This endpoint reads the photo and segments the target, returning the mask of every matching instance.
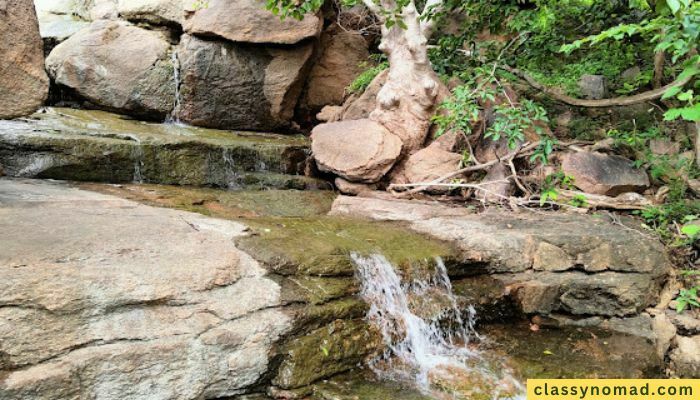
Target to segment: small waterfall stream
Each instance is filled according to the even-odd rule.
[[[222,150],[222,156],[224,163],[224,167],[225,179],[228,189],[239,189],[241,186],[240,179],[240,175],[237,169],[236,165],[236,161],[235,157],[230,148],[224,147]]]
[[[181,124],[178,115],[181,100],[180,91],[181,82],[180,73],[180,64],[177,52],[173,51],[171,55],[171,61],[173,65],[174,94],[173,109],[167,117],[165,122],[172,124]]]
[[[477,391],[490,393],[494,399],[519,397],[523,390],[522,385],[510,376],[506,368],[494,367],[483,356],[479,350],[469,344],[475,339],[481,339],[474,329],[475,311],[471,305],[466,308],[466,319],[463,318],[443,261],[437,258],[434,275],[404,284],[391,263],[382,255],[361,256],[352,253],[352,259],[357,268],[361,286],[361,296],[371,305],[367,318],[381,332],[386,348],[384,354],[370,363],[372,369],[380,378],[411,383],[424,393],[436,395],[435,381],[439,381],[444,389],[446,381],[453,380],[473,384]],[[415,303],[438,303],[440,311],[427,316],[415,310]],[[449,398],[465,398],[454,393],[450,393]]]

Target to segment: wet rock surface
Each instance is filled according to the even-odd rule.
[[[461,271],[451,271],[451,276],[479,275],[487,273],[503,284],[504,292],[514,299],[522,311],[528,314],[549,314],[555,312],[577,315],[623,316],[636,314],[654,303],[670,269],[670,262],[661,243],[643,235],[632,228],[616,225],[602,217],[556,214],[518,214],[493,212],[449,218],[441,217],[442,209],[438,208],[433,217],[427,211],[420,220],[397,210],[404,208],[403,203],[371,198],[339,196],[336,200],[330,214],[407,221],[413,230],[456,245],[459,250]],[[398,211],[387,212],[392,207]]]
[[[136,181],[188,185],[209,185],[233,188],[247,186],[255,187],[302,188],[327,187],[323,183],[299,175],[308,150],[307,140],[302,137],[212,130],[180,126],[171,124],[149,124],[131,120],[112,114],[96,111],[78,111],[67,109],[49,109],[26,120],[7,121],[0,124],[0,163],[8,176],[46,178],[106,182],[129,182]]]
[[[44,55],[37,17],[33,2],[29,0],[10,0],[0,2],[0,55],[3,65],[0,71],[0,119],[27,115],[32,113],[42,105],[48,94],[49,81],[44,68]]]

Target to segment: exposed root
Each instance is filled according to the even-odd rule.
[[[531,86],[536,89],[561,102],[574,106],[581,107],[598,108],[622,106],[626,106],[643,103],[661,98],[666,91],[674,87],[680,87],[686,85],[692,78],[692,76],[688,76],[682,79],[679,79],[665,86],[649,91],[635,95],[614,98],[610,99],[592,100],[579,99],[559,93],[559,92],[540,83],[523,71],[506,65],[499,65],[499,68],[515,75],[524,80]]]

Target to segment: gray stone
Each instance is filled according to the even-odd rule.
[[[579,84],[579,88],[584,98],[597,100],[606,98],[608,94],[608,86],[607,81],[605,77],[601,75],[583,75],[580,79]]]
[[[614,196],[627,192],[640,192],[648,188],[650,184],[648,176],[645,171],[634,167],[632,161],[619,156],[592,152],[576,152],[563,155],[561,168],[565,174],[574,178],[574,185],[587,193]]]
[[[193,2],[189,0],[118,0],[117,9],[121,17],[130,20],[139,22],[144,21],[155,24],[172,25],[181,25],[184,21],[186,5]]]
[[[40,34],[35,8],[31,0],[5,0],[0,3],[0,58],[2,65],[0,69],[0,119],[29,115],[42,106],[48,95],[49,81],[44,68],[44,60],[43,45]]]
[[[624,82],[633,83],[641,73],[641,70],[639,66],[636,66],[629,68],[622,72],[620,76],[621,78]]]
[[[175,89],[173,67],[169,53],[170,46],[166,40],[157,33],[140,28],[121,21],[99,20],[75,34],[54,48],[46,61],[47,68],[52,78],[59,84],[72,89],[79,95],[104,108],[149,119],[163,120],[173,108]]]
[[[219,398],[237,395],[257,383],[270,370],[269,358],[275,342],[292,327],[290,319],[280,308],[280,285],[266,277],[264,269],[233,245],[233,239],[244,234],[245,227],[235,222],[212,219],[195,214],[140,205],[130,201],[46,182],[1,180],[0,191],[0,228],[4,233],[0,256],[0,341],[2,345],[0,398],[11,400],[35,400],[83,397],[106,399],[134,399],[173,398],[186,399]]]
[[[301,92],[307,64],[312,54],[312,44],[295,47],[278,47],[240,44],[202,40],[186,34],[182,39],[177,51],[180,65],[181,84],[180,89],[180,101],[177,115],[181,120],[197,126],[228,129],[269,130],[282,128],[289,125]]]
[[[676,339],[676,348],[671,352],[670,357],[671,362],[670,366],[675,375],[682,378],[700,378],[700,335],[691,337],[677,336]]]
[[[35,114],[32,120],[0,122],[0,164],[9,176],[30,177],[107,182],[146,182],[183,185],[212,185],[232,188],[246,186],[252,187],[303,188],[321,187],[322,182],[297,175],[303,172],[303,165],[308,153],[308,139],[298,136],[220,131],[166,124],[152,124],[124,119],[117,115],[99,111],[82,111],[67,109],[48,109],[45,113]]]

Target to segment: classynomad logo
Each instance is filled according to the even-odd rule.
[[[527,384],[527,400],[700,400],[700,379],[528,379]]]

